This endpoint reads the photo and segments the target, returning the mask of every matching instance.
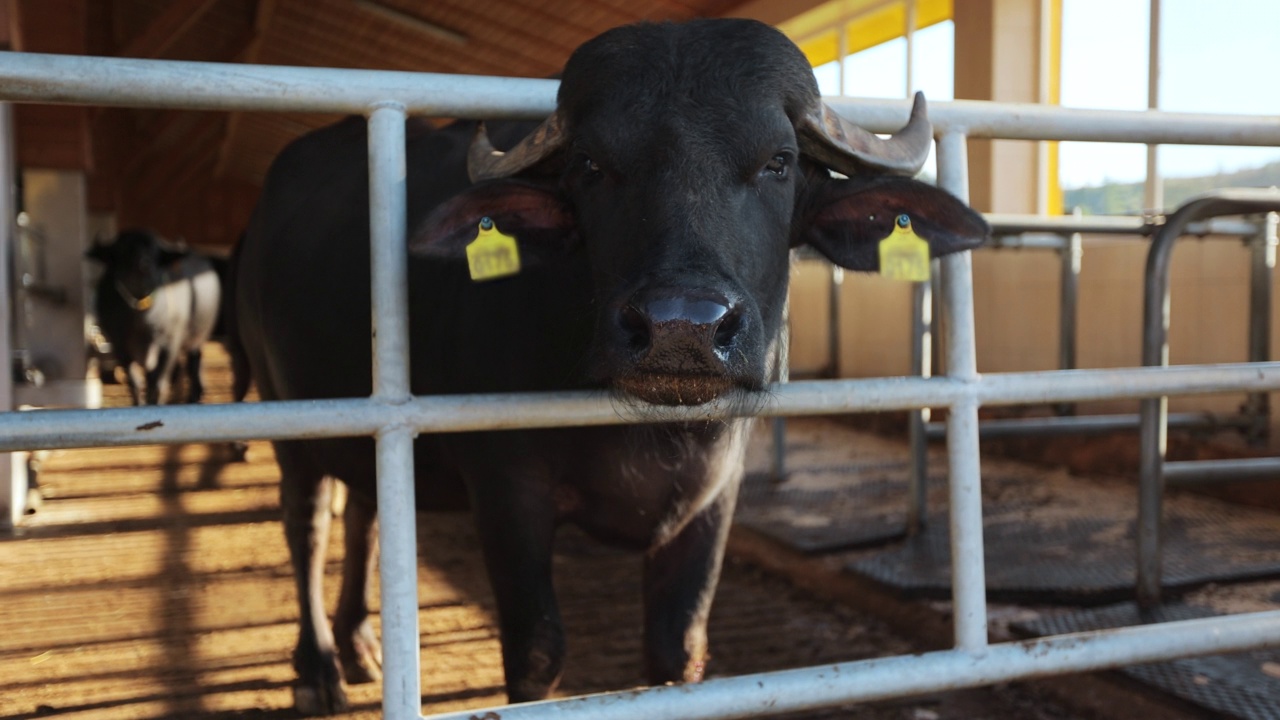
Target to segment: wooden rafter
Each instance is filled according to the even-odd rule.
[[[209,114],[182,136],[183,152],[160,157],[144,167],[136,178],[129,180],[126,184],[132,197],[130,204],[137,218],[144,220],[155,213],[162,202],[170,197],[191,178],[193,172],[202,168],[206,169],[213,160],[220,134],[219,124],[225,119],[218,114]]]
[[[238,61],[249,64],[257,63],[264,41],[276,8],[277,0],[258,0],[254,23],[253,37],[241,55]],[[236,141],[243,112],[233,112],[228,119],[223,137],[218,150],[213,173],[215,178],[224,178],[231,150]]]
[[[124,57],[153,58],[160,57],[216,4],[217,0],[173,0],[166,9],[158,16],[140,33],[126,44],[117,54]]]

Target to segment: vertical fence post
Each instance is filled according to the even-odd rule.
[[[844,268],[832,262],[830,274],[828,302],[829,309],[828,326],[828,360],[825,372],[826,376],[832,378],[841,378],[841,331],[842,323],[841,302],[844,277]]]
[[[908,428],[910,455],[907,524],[907,534],[914,535],[923,530],[927,518],[928,442],[926,427],[931,415],[929,407],[908,411],[909,424]],[[932,343],[934,332],[933,295],[932,282],[915,282],[912,291],[912,345],[911,350],[912,374],[922,377],[930,377],[932,373]],[[941,263],[933,262],[931,272],[938,272]]]
[[[10,103],[0,103],[0,258],[13,258],[15,251],[15,218],[16,161],[14,139],[13,108]],[[0,532],[13,531],[26,513],[28,497],[28,478],[25,469],[24,453],[0,453]],[[9,309],[18,297],[10,284],[10,275],[7,262],[0,266],[0,296],[6,308],[0,315],[0,357],[4,363],[4,370],[0,374],[0,412],[15,411],[13,379],[9,367],[12,350],[13,324],[10,320],[18,314]]]
[[[1077,337],[1079,282],[1082,260],[1082,234],[1072,233],[1065,237],[1065,243],[1060,251],[1061,265],[1059,346],[1059,370],[1077,369]],[[1076,405],[1069,403],[1059,403],[1054,406],[1055,413],[1059,415],[1074,415]],[[1072,214],[1078,219],[1081,215],[1080,208],[1076,208]]]
[[[770,474],[770,480],[777,485],[787,480],[786,417],[778,416],[771,419],[771,428],[773,441]],[[776,367],[774,375],[777,383],[787,383],[789,379],[790,308],[789,297],[783,307],[779,338],[774,352]]]
[[[1248,358],[1249,362],[1263,362],[1270,358],[1270,339],[1272,280],[1276,259],[1278,217],[1276,213],[1267,213],[1260,224],[1258,234],[1250,240],[1251,260]],[[1260,445],[1266,440],[1269,433],[1270,411],[1269,392],[1249,393],[1244,409],[1248,424],[1246,433],[1250,445]]]
[[[379,526],[382,639],[384,654],[383,716],[389,720],[412,720],[421,716],[420,673],[413,453],[413,431],[404,427],[385,427],[376,435],[376,456]],[[374,398],[390,403],[402,403],[410,400],[406,228],[406,206],[405,109],[397,104],[388,103],[375,106],[369,117],[369,161],[371,222]]]
[[[1138,512],[1136,531],[1136,600],[1142,608],[1160,605],[1162,592],[1162,506],[1165,483],[1163,467],[1167,444],[1168,397],[1144,397],[1140,402],[1139,448],[1140,452]],[[1170,293],[1167,262],[1161,260],[1161,240],[1163,233],[1158,233],[1149,252],[1144,284],[1144,313],[1143,366],[1165,366],[1169,364],[1168,334],[1170,319]]]
[[[949,463],[951,549],[955,634],[956,647],[980,654],[987,646],[987,624],[977,401],[971,397],[959,401],[950,409],[947,421],[947,439]],[[977,382],[971,254],[963,251],[943,258],[943,286],[947,341],[947,376],[964,381]],[[949,132],[939,138],[937,152],[939,186],[963,201],[968,201],[967,137],[959,132]]]

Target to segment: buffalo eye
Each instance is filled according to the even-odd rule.
[[[790,165],[788,157],[783,154],[779,154],[772,157],[764,166],[760,172],[761,175],[768,176],[780,179],[787,177]]]
[[[593,178],[599,176],[601,172],[601,166],[589,156],[583,155],[579,159],[579,170],[588,178]]]

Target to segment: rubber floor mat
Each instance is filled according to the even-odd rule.
[[[992,601],[1097,605],[1132,600],[1135,581],[1135,509],[1132,504],[1111,502],[1085,486],[1078,497],[1064,494],[1049,498],[1029,492],[1000,492],[1001,488],[1031,487],[1036,482],[1025,477],[984,478],[984,538],[988,596]],[[1166,498],[1163,564],[1164,588],[1174,594],[1211,582],[1232,582],[1280,576],[1280,525],[1273,514],[1198,497],[1184,496]],[[950,598],[949,523],[945,512],[933,512],[924,532],[878,554],[851,563],[848,568],[900,591],[904,596],[934,599]]]
[[[1141,683],[1157,688],[1226,718],[1245,720],[1280,720],[1280,651],[1268,650],[1178,660],[1121,668],[1119,672]],[[1217,612],[1209,608],[1183,604],[1169,604],[1142,614],[1133,602],[1114,606],[1042,617],[1034,621],[1012,625],[1013,631],[1028,637],[1036,637],[1217,616]]]
[[[903,539],[906,526],[906,484],[907,464],[904,460],[792,468],[787,482],[777,484],[765,473],[748,473],[741,491],[735,521],[803,553],[819,554],[875,545]],[[931,480],[940,487],[943,480],[939,477]]]

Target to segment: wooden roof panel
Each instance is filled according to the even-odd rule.
[[[553,4],[538,0],[110,0],[20,0],[24,49],[187,60],[536,77],[557,74],[575,47],[607,29],[639,20],[675,20],[727,14],[744,0],[563,0]],[[110,190],[98,193],[99,203],[118,202],[120,215],[145,224],[147,212],[177,213],[185,202],[197,207],[224,184],[239,189],[261,183],[272,160],[286,144],[306,131],[332,122],[336,116],[259,113],[188,113],[179,111],[113,110],[109,122],[94,120],[109,111],[91,110],[86,120],[58,124],[44,118],[80,112],[30,106],[18,118],[40,120],[19,124],[20,151],[25,159],[43,153],[44,161],[85,168],[94,187]],[[230,237],[189,237],[192,242],[216,244],[235,241]],[[233,228],[235,218],[220,218],[209,227]],[[95,171],[93,157],[104,159]]]

